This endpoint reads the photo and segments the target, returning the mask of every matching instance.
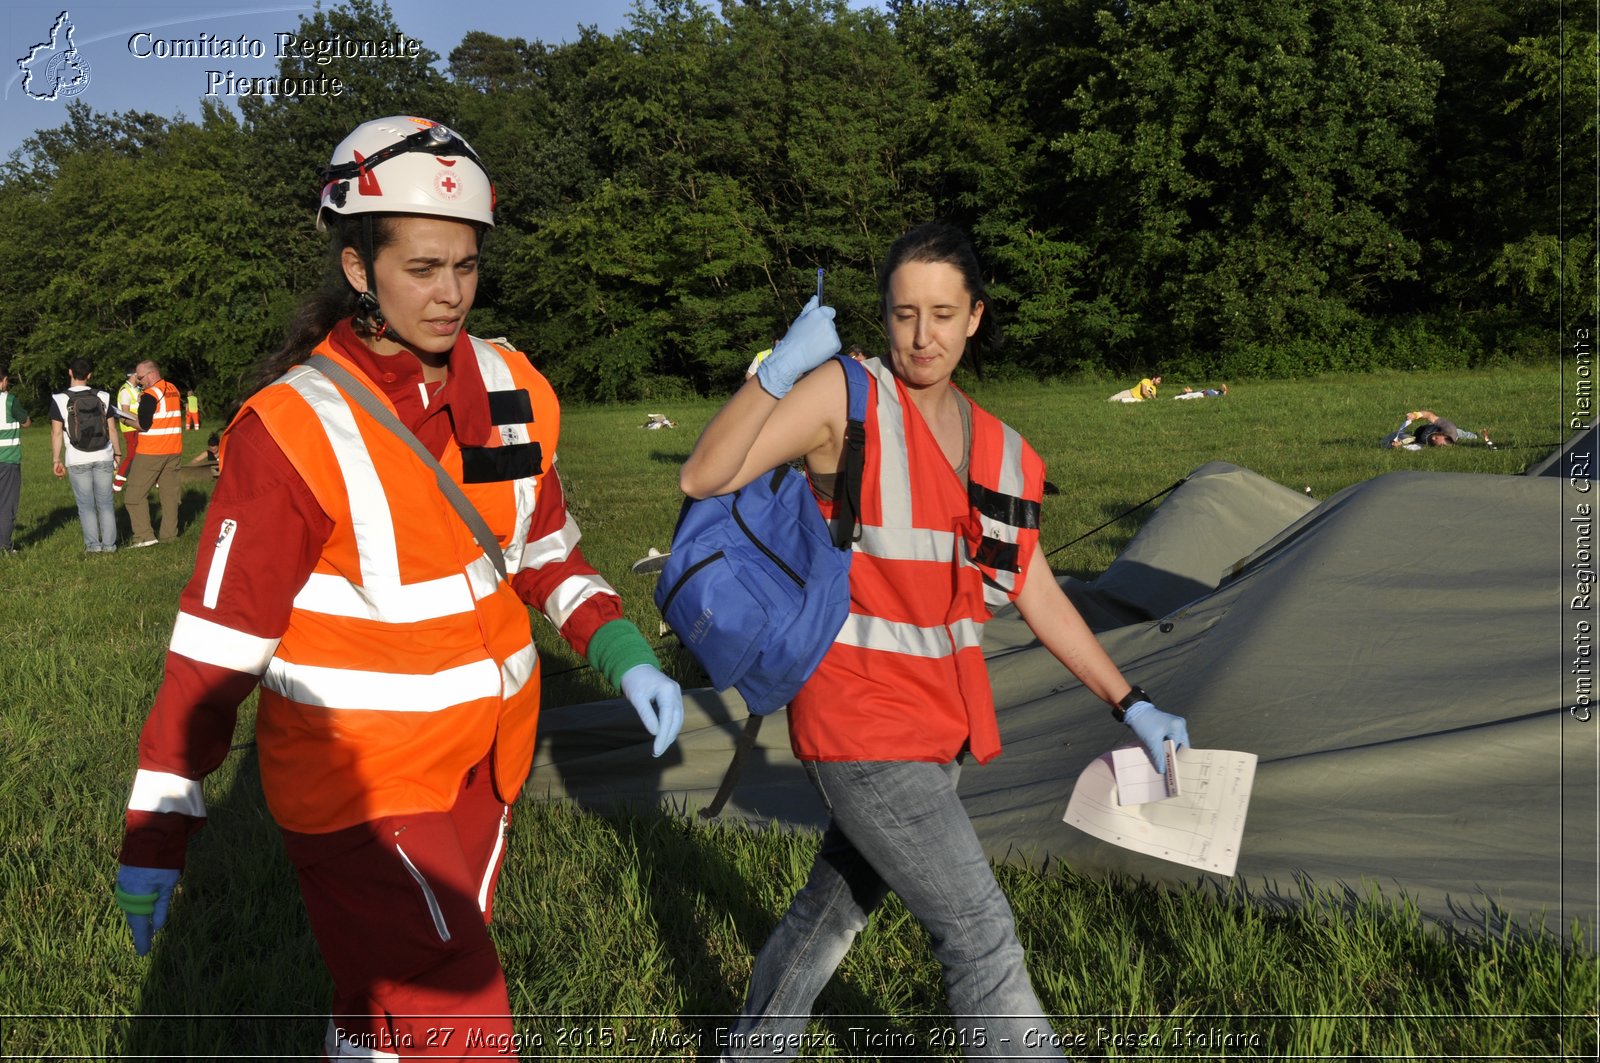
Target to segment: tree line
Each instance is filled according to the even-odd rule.
[[[293,305],[319,278],[325,253],[313,228],[318,165],[357,122],[389,113],[414,113],[446,121],[471,141],[497,182],[498,210],[471,328],[526,349],[567,400],[615,401],[723,391],[801,307],[821,266],[845,343],[880,344],[875,265],[894,236],[919,219],[946,218],[974,234],[1004,339],[973,359],[982,373],[1036,376],[1161,371],[1215,379],[1393,367],[1461,367],[1555,355],[1562,321],[1595,316],[1595,34],[1576,4],[1527,0],[891,0],[885,10],[853,10],[842,0],[650,0],[614,35],[587,28],[559,45],[470,31],[446,59],[433,52],[382,61],[282,59],[280,77],[339,76],[345,96],[243,97],[238,114],[202,100],[198,120],[69,105],[62,125],[35,133],[0,169],[0,242],[11,249],[0,319],[15,382],[41,394],[63,383],[70,358],[88,356],[106,385],[132,357],[154,357],[217,411],[236,403],[253,363],[277,345]],[[403,31],[385,2],[348,0],[302,17],[301,37],[379,39]]]

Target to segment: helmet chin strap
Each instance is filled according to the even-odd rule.
[[[373,216],[369,214],[362,216],[360,222],[360,246],[358,250],[365,268],[367,289],[358,294],[356,322],[360,329],[376,340],[387,339],[403,346],[420,357],[419,349],[396,331],[384,317],[376,293],[375,255],[373,251]]]
[[[374,291],[370,289],[358,294],[356,322],[358,332],[364,333],[366,337],[375,340],[387,340],[404,347],[421,361],[426,359],[425,353],[417,346],[398,333],[384,317]]]

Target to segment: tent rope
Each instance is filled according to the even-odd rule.
[[[1120,520],[1132,514],[1174,490],[1187,481],[1185,476],[1159,492],[1084,534],[1048,552],[1044,555],[1048,558],[1061,551],[1106,528]]]

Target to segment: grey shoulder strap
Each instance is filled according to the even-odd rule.
[[[314,354],[304,363],[333,381],[355,402],[404,443],[432,470],[441,491],[450,502],[486,553],[502,580],[507,579],[504,554],[497,539],[473,504],[421,441],[406,427],[369,387],[340,365],[324,355]]]

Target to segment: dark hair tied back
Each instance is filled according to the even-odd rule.
[[[974,367],[981,378],[980,350],[999,348],[1001,339],[996,317],[989,299],[980,262],[968,236],[959,228],[944,222],[930,221],[913,226],[892,244],[879,268],[878,277],[880,312],[887,314],[890,279],[896,269],[908,262],[946,263],[958,271],[974,304],[984,301],[985,311],[977,332],[969,343],[969,349],[974,357]]]

